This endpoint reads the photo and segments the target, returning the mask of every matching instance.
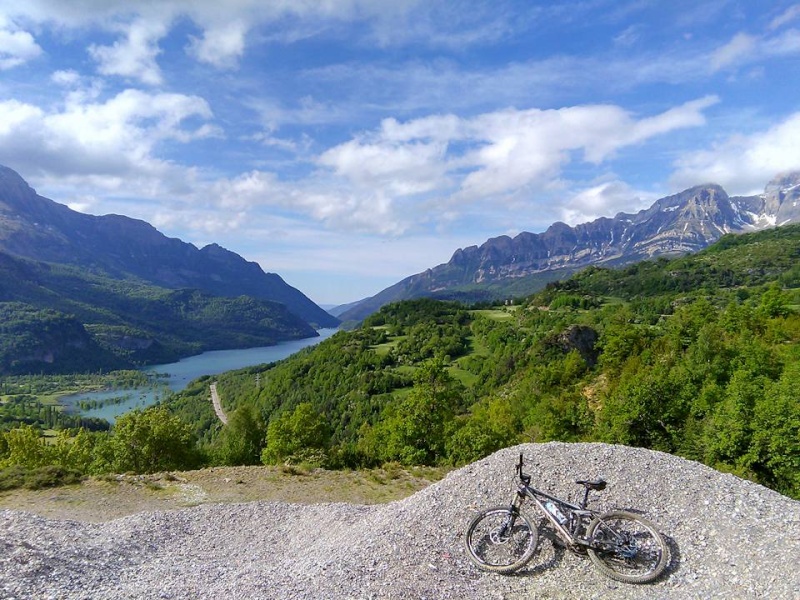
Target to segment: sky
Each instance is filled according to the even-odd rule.
[[[165,234],[201,246],[215,242],[274,273],[321,305],[341,304],[369,297],[406,277],[448,261],[456,249],[482,243],[494,236],[543,231],[557,220],[573,225],[648,207],[656,199],[702,183],[717,182],[731,195],[760,193],[775,174],[800,168],[800,3],[789,0],[582,0],[566,1],[458,0],[0,0],[0,163],[15,170],[42,195],[87,214],[122,214],[149,222]]]

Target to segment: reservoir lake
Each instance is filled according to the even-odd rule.
[[[145,388],[112,390],[81,393],[60,397],[59,402],[67,411],[85,416],[105,419],[113,423],[118,416],[135,409],[148,406],[174,392],[182,391],[193,380],[206,375],[213,375],[250,366],[275,362],[283,359],[304,348],[315,345],[332,336],[338,329],[331,328],[318,330],[319,336],[282,342],[272,346],[233,350],[211,351],[182,359],[175,363],[143,367],[142,371],[158,375],[158,385]],[[107,402],[111,399],[117,399],[112,403],[90,409],[81,409],[79,402]]]

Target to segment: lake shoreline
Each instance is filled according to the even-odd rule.
[[[249,348],[209,351],[183,358],[176,362],[142,367],[136,370],[146,373],[154,383],[136,388],[92,390],[77,392],[73,390],[66,394],[57,396],[57,402],[63,411],[85,417],[105,419],[111,423],[120,415],[138,408],[145,408],[186,388],[190,382],[201,377],[262,364],[268,364],[280,361],[303,349],[320,343],[338,332],[338,327],[317,330],[317,336],[279,342],[273,345]],[[97,402],[98,407],[88,410],[81,409],[79,404]],[[127,401],[115,402],[116,397],[129,396]]]

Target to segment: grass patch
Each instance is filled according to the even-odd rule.
[[[401,464],[397,462],[391,462],[383,465],[382,471],[386,474],[386,477],[390,480],[395,480],[400,478],[407,472]]]
[[[392,485],[405,489],[418,488],[411,479],[422,479],[426,481],[434,482],[440,480],[451,469],[444,467],[412,466],[405,466],[397,462],[389,462],[379,468],[365,469],[358,471],[363,479],[377,484],[381,486],[387,486]]]
[[[517,306],[507,306],[509,307],[504,307],[488,309],[482,309],[471,311],[477,315],[481,315],[493,320],[506,320],[512,318],[519,307]]]
[[[470,341],[471,352],[467,356],[475,355],[482,356],[489,356],[489,349],[487,345],[482,341],[471,336]]]
[[[453,378],[462,383],[465,387],[470,388],[478,381],[478,376],[457,366],[453,366],[448,369]]]
[[[0,470],[0,491],[6,491],[19,488],[34,490],[76,484],[81,482],[85,477],[79,472],[74,470],[52,465],[31,469],[27,469],[18,465]]]
[[[373,346],[371,348],[374,352],[380,356],[385,356],[389,354],[393,348],[395,348],[398,344],[397,340],[391,341]]]
[[[288,475],[297,476],[305,476],[309,475],[309,471],[299,465],[289,464],[284,464],[279,467],[281,473]]]

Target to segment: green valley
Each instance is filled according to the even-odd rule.
[[[112,468],[148,471],[202,464],[290,464],[348,468],[387,464],[461,465],[520,441],[602,441],[663,450],[757,481],[795,498],[800,494],[800,226],[788,226],[751,234],[725,237],[705,251],[678,259],[647,261],[616,270],[591,267],[526,298],[517,298],[503,306],[468,306],[425,298],[385,306],[352,331],[344,331],[281,362],[229,372],[214,378],[230,422],[224,427],[216,417],[208,397],[211,378],[201,378],[151,411],[128,415],[109,433],[85,434],[80,443],[94,449],[92,461],[72,463],[72,468],[89,472]],[[20,460],[22,443],[8,433],[0,437],[0,466],[45,464]],[[135,457],[122,440],[150,435],[153,443]],[[35,456],[31,433],[25,442],[30,456]],[[51,449],[50,461],[60,460]]]

